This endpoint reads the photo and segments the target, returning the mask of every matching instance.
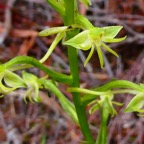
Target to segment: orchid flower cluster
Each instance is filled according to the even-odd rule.
[[[42,101],[39,94],[40,90],[46,89],[49,90],[55,94],[58,98],[63,109],[71,116],[74,121],[78,124],[78,122],[74,106],[59,90],[52,81],[47,79],[48,77],[47,75],[41,78],[39,78],[35,75],[27,72],[26,71],[22,71],[22,77],[21,77],[17,74],[13,72],[14,68],[9,68],[7,67],[7,63],[0,65],[0,91],[1,97],[10,93],[13,91],[18,89],[21,88],[25,90],[25,93],[22,94],[24,100],[27,104],[27,100],[28,100],[33,103],[34,102],[40,102]],[[24,58],[28,58],[26,57],[21,57]]]
[[[114,55],[114,56],[118,57],[118,54],[107,45],[107,43],[115,43],[120,42],[126,39],[126,36],[120,38],[116,38],[120,31],[124,27],[117,25],[118,26],[97,27],[93,26],[87,18],[80,14],[79,14],[76,0],[46,0],[60,15],[64,21],[65,26],[49,28],[42,31],[37,35],[41,36],[45,36],[56,35],[56,36],[45,55],[39,60],[28,56],[18,56],[14,58],[6,63],[0,65],[0,91],[1,97],[19,88],[25,89],[26,91],[23,96],[26,103],[28,98],[30,102],[40,102],[41,100],[39,93],[41,89],[46,89],[56,95],[62,107],[81,128],[87,143],[98,144],[100,143],[105,144],[107,143],[107,122],[109,118],[109,115],[113,116],[117,114],[117,112],[114,105],[121,106],[124,104],[114,101],[114,95],[119,94],[126,93],[134,95],[134,96],[125,109],[124,112],[136,112],[140,113],[140,116],[143,116],[144,110],[142,109],[144,105],[144,84],[137,84],[124,80],[114,80],[99,87],[93,89],[87,90],[89,89],[80,88],[79,73],[78,67],[77,50],[90,51],[84,63],[84,68],[90,60],[95,51],[97,52],[100,63],[100,67],[103,68],[104,66],[103,50],[107,51]],[[56,71],[49,68],[43,64],[50,56],[60,41],[62,41],[62,44],[68,47],[68,54],[70,69],[70,75],[61,73]],[[95,143],[90,131],[87,119],[87,115],[85,110],[86,106],[89,106],[89,113],[92,114],[96,111],[100,109],[101,118],[102,122],[101,123],[100,132],[97,139]],[[73,99],[73,103],[64,96],[57,86],[56,83],[59,82],[68,85],[67,91],[72,93]],[[45,77],[39,78],[33,74],[27,72],[22,69],[35,67],[43,71],[46,75]],[[91,4],[90,0],[79,0],[87,7]],[[15,73],[18,70],[22,70],[21,76]]]
[[[19,88],[22,88],[27,89],[27,90],[24,95],[24,99],[26,103],[26,98],[28,98],[31,102],[35,101],[38,102],[40,101],[39,94],[39,89],[43,87],[42,86],[39,81],[39,80],[35,75],[28,73],[24,71],[22,73],[22,78],[10,70],[5,68],[4,69],[4,65],[1,66],[0,75],[0,92],[2,95],[0,96],[2,96],[11,92]]]
[[[140,113],[139,116],[143,116],[144,110],[142,109],[144,105],[144,85],[142,84],[137,84],[124,80],[115,80],[108,83],[103,86],[92,90],[88,90],[83,88],[76,88],[72,87],[68,88],[68,91],[71,92],[80,92],[85,94],[81,99],[81,104],[83,105],[88,104],[89,108],[90,106],[89,113],[92,114],[96,111],[101,109],[102,108],[104,103],[108,104],[107,105],[107,112],[112,116],[116,115],[117,114],[117,110],[116,112],[114,105],[118,106],[122,106],[123,104],[124,103],[120,103],[113,100],[114,99],[114,95],[118,94],[127,93],[134,95],[134,96],[124,110],[124,112],[136,112]],[[125,87],[124,88],[124,89],[121,88]]]

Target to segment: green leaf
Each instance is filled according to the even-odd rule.
[[[73,104],[73,103],[70,102],[61,92],[52,82],[44,79],[41,79],[40,81],[43,86],[44,84],[44,87],[52,92],[56,95],[59,100],[62,107],[71,117],[77,124],[79,124],[75,108]]]
[[[25,71],[23,71],[22,74],[23,80],[28,84],[38,81],[36,80],[38,79],[34,74],[28,73]]]
[[[40,32],[39,32],[38,36],[47,36],[52,35],[66,31],[69,27],[68,26],[64,26],[62,27],[55,27],[46,29]]]
[[[142,92],[141,92],[135,96],[129,103],[124,111],[125,112],[129,112],[138,111],[143,107],[144,103],[144,93]]]

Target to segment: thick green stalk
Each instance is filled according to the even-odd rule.
[[[81,97],[79,93],[72,93],[73,95],[74,104],[76,109],[77,114],[81,129],[85,138],[87,143],[90,144],[94,144],[94,141],[91,134],[88,124],[86,115],[85,108],[84,106],[81,106]],[[68,53],[70,68],[71,74],[73,81],[74,82],[70,85],[73,87],[80,87],[79,80],[78,60],[78,54],[77,49],[74,48],[70,46],[68,48]],[[74,7],[76,6],[76,4],[74,0],[64,0],[65,4],[65,13],[64,24],[67,26],[73,24],[74,24],[74,9],[78,9]],[[66,38],[69,39],[75,35],[75,32],[68,32]]]

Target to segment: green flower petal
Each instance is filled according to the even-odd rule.
[[[5,70],[4,81],[6,84],[7,85],[11,87],[18,87],[16,88],[21,87],[26,87],[26,85],[24,81],[23,82],[23,78],[22,80],[19,76],[12,72],[7,70]]]
[[[30,73],[28,73],[24,71],[23,71],[22,75],[25,82],[26,82],[28,90],[26,92],[24,96],[24,98],[25,102],[27,97],[31,102],[37,101],[35,102],[40,102],[41,100],[39,96],[39,88],[43,87],[42,86],[40,82],[38,81],[39,79],[34,75]]]
[[[104,39],[108,38],[113,39],[119,32],[123,27],[124,26],[107,26],[109,27],[105,27],[101,28],[104,30],[104,38],[103,36]]]
[[[107,51],[111,53],[117,57],[119,57],[117,53],[110,48],[110,47],[103,43],[102,44],[103,48],[107,50]]]
[[[33,88],[29,89],[25,92],[24,96],[24,100],[26,104],[27,102],[27,97],[31,103],[34,103],[34,100],[32,99],[33,89],[31,89]]]
[[[69,40],[64,42],[64,43],[62,44],[67,45],[74,47],[78,49],[86,50],[90,49],[91,45],[91,42],[88,37],[88,32],[90,31],[86,30],[80,33],[74,37],[70,39]]]
[[[0,93],[3,94],[7,94],[16,89],[16,87],[14,87],[10,88],[3,85],[1,81],[0,83]]]
[[[39,32],[38,36],[47,36],[56,34],[62,32],[66,31],[69,27],[68,26],[65,26],[61,27],[55,27],[46,29],[40,32]]]
[[[36,82],[38,78],[33,74],[25,72],[24,70],[22,73],[23,81],[24,79],[25,83],[29,85],[31,83]]]
[[[89,113],[92,114],[95,112],[99,109],[100,109],[103,102],[103,100],[100,100],[95,103],[97,104],[95,104],[89,109]]]
[[[37,83],[35,83],[34,88],[35,93],[34,94],[34,99],[36,102],[40,102],[41,100],[39,96],[39,87]]]
[[[94,46],[93,44],[89,54],[84,63],[84,67],[85,67],[92,56],[92,55],[94,51]]]
[[[47,60],[55,48],[56,46],[64,36],[65,32],[60,32],[62,33],[58,33],[56,37],[52,43],[50,47],[45,55],[40,61],[42,63]]]
[[[85,51],[90,49],[91,47],[91,43],[88,38],[84,43],[80,44],[80,48],[83,50],[85,50]]]
[[[103,38],[102,42],[103,41],[104,42],[111,43],[120,42],[126,39],[126,35],[125,37],[119,38],[112,38],[114,39],[108,38]]]
[[[101,41],[101,37],[103,36],[104,32],[103,28],[95,27],[93,29],[92,27],[89,31],[89,35],[92,39],[97,41],[97,40]]]
[[[104,66],[104,61],[102,51],[99,45],[96,45],[96,48],[100,62],[100,65],[102,69]]]
[[[117,114],[117,113],[112,104],[112,102],[110,98],[109,97],[108,95],[106,98],[105,96],[105,100],[108,105],[109,113],[113,116]]]

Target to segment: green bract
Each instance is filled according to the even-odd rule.
[[[119,32],[122,28],[122,26],[111,26],[107,27],[102,27],[104,28],[95,27],[88,30],[85,30],[69,40],[63,43],[64,45],[68,45],[73,46],[73,47],[78,49],[87,50],[91,49],[89,54],[87,58],[84,63],[84,65],[85,67],[87,63],[91,57],[93,53],[95,48],[96,48],[100,62],[101,68],[103,68],[104,64],[103,56],[101,48],[102,47],[106,50],[113,54],[114,55],[118,57],[118,54],[114,51],[108,46],[104,43],[111,43],[123,41],[126,37],[118,38],[114,38]]]
[[[144,110],[141,110],[141,109],[144,105],[144,92],[141,92],[137,94],[129,103],[124,111],[125,112],[135,112],[133,111],[138,112],[144,112]]]

